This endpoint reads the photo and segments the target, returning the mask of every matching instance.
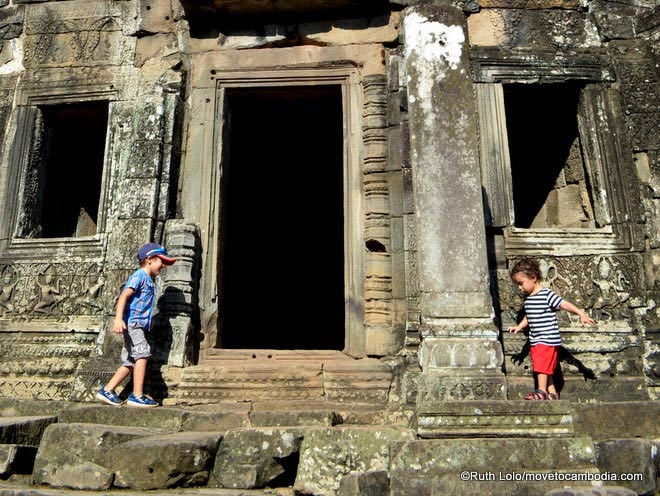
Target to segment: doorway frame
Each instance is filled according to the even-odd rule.
[[[216,321],[207,326],[205,341],[207,353],[216,348],[218,340],[219,297],[218,276],[221,260],[219,232],[222,200],[220,184],[225,156],[223,144],[227,90],[233,88],[256,89],[266,87],[336,85],[341,86],[343,131],[344,273],[344,327],[345,335],[343,352],[353,356],[365,356],[364,300],[364,214],[361,157],[361,90],[359,73],[353,65],[345,67],[230,70],[217,70],[213,72],[215,83],[211,163],[209,180],[208,217],[204,219],[208,229],[207,249],[203,261],[206,275],[203,279],[201,293],[206,308],[212,308]],[[313,285],[315,281],[311,279],[309,284]]]

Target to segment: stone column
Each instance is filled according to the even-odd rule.
[[[169,254],[177,259],[175,264],[166,268],[158,280],[157,299],[159,310],[157,321],[159,335],[153,354],[154,361],[180,367],[191,365],[198,351],[199,337],[194,334],[195,312],[197,301],[199,251],[198,230],[197,226],[182,220],[168,220],[165,225],[165,245]]]
[[[407,9],[404,21],[410,139],[410,157],[412,165],[420,298],[422,344],[420,350],[422,373],[419,385],[418,406],[422,423],[424,411],[430,411],[434,402],[441,400],[470,399],[504,399],[506,395],[505,380],[501,368],[503,354],[493,319],[492,301],[490,297],[477,135],[476,108],[469,63],[467,34],[463,12],[450,5],[423,5]]]

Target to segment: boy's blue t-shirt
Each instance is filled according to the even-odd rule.
[[[128,326],[140,327],[148,331],[151,325],[155,295],[155,284],[149,275],[143,269],[137,269],[128,279],[124,287],[133,289],[135,292],[130,299],[124,312],[124,320]]]

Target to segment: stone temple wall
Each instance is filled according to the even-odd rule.
[[[515,321],[522,302],[507,274],[513,262],[525,255],[540,258],[547,284],[597,318],[597,328],[583,328],[561,315],[564,344],[561,365],[567,396],[575,400],[657,398],[660,385],[660,171],[659,15],[654,0],[499,0],[352,2],[309,2],[305,12],[294,2],[236,2],[221,0],[0,0],[0,311],[0,395],[82,400],[115,369],[119,343],[110,331],[115,299],[135,264],[135,250],[148,239],[164,242],[180,261],[159,280],[161,338],[152,370],[164,392],[176,382],[177,369],[198,363],[213,345],[218,314],[215,280],[219,256],[218,233],[222,104],[227,88],[315,82],[342,85],[346,148],[345,173],[350,224],[347,236],[349,314],[346,351],[357,357],[378,357],[393,370],[392,402],[499,397],[517,398],[530,387],[530,364],[524,337],[500,332]],[[54,129],[48,116],[64,119],[65,109],[92,102],[107,104],[107,128],[99,182],[98,212],[90,224],[82,214],[71,236],[43,237],[44,170]],[[566,87],[575,92],[576,139],[571,147],[571,170],[561,169],[541,210],[546,218],[570,221],[521,227],[515,223],[522,216],[514,177],[520,162],[513,153],[514,133],[507,120],[514,96]],[[530,167],[541,160],[531,149],[515,149]],[[553,129],[539,137],[554,141]],[[74,196],[81,184],[63,193]]]

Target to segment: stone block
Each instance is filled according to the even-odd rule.
[[[396,170],[388,173],[389,185],[390,213],[391,217],[402,217],[404,212],[403,202],[404,198],[403,185],[403,177],[400,170]]]
[[[119,205],[117,214],[120,219],[152,219],[156,213],[156,204],[159,181],[156,179],[137,179],[133,178],[122,181],[121,187],[123,200]]]
[[[0,478],[5,479],[14,474],[31,474],[32,472],[37,450],[37,447],[14,444],[0,444]]]
[[[565,402],[504,401],[449,401],[431,402],[420,405],[418,413],[418,434],[424,438],[467,437],[558,437],[573,435],[573,419],[569,404]]]
[[[183,410],[165,408],[147,409],[142,410],[126,408],[108,408],[102,405],[83,404],[63,411],[59,417],[59,421],[63,423],[74,423],[97,424],[133,427],[154,428],[164,431],[178,431],[182,429],[183,422],[188,413]]]
[[[597,465],[601,473],[616,474],[620,485],[632,490],[637,494],[644,494],[653,493],[656,489],[656,483],[658,472],[658,447],[656,443],[648,439],[609,439],[595,443]],[[621,474],[632,474],[641,475],[640,480],[628,481],[621,480]]]
[[[495,10],[491,11],[486,10],[476,14],[469,16],[467,21],[469,38],[471,46],[498,46],[506,42],[506,28],[503,13]]]
[[[391,317],[391,321],[382,323],[371,323],[366,326],[365,333],[366,337],[365,346],[365,351],[369,356],[380,357],[396,354],[402,348],[405,336],[405,332],[402,326],[393,326],[394,318],[394,302],[388,302],[389,308],[388,313]],[[386,401],[387,395],[387,391],[383,390],[380,395],[382,401]],[[406,318],[399,313],[402,319]]]
[[[281,26],[275,25],[266,25],[259,31],[254,30],[231,31],[226,34],[221,34],[219,38],[216,42],[219,48],[226,50],[232,50],[254,48],[262,47],[287,40],[287,34],[282,30]]]
[[[43,435],[48,426],[58,421],[56,416],[23,416],[21,417],[4,417],[0,418],[0,444],[17,444],[31,446],[39,446]]]
[[[563,487],[567,482],[557,477],[553,480],[548,478],[556,474],[597,474],[593,445],[589,438],[570,439],[456,439],[428,440],[393,443],[391,447],[390,492],[391,496],[408,496],[416,494],[447,494],[504,496],[542,494],[549,489]],[[523,475],[528,479],[522,480]]]
[[[467,400],[502,400],[506,399],[507,382],[503,374],[498,370],[491,369],[489,374],[483,369],[477,368],[471,369],[465,368],[456,370],[446,369],[430,369],[423,372],[418,383],[418,404],[421,410],[424,404],[438,401]]]
[[[656,401],[620,401],[612,403],[575,403],[571,405],[575,426],[575,434],[579,436],[590,436],[596,440],[611,438],[632,438],[637,437],[660,438],[660,426],[657,421],[660,416],[660,404]],[[631,422],[634,417],[635,421]]]
[[[122,2],[122,29],[124,34],[128,36],[144,36],[145,34],[173,32],[174,27],[172,5],[170,1],[133,0],[132,2]]]
[[[392,43],[398,41],[399,31],[399,23],[400,13],[392,12],[388,14],[369,18],[303,23],[299,25],[299,34],[305,39],[328,45],[347,45],[371,43]]]
[[[593,2],[590,8],[590,13],[595,22],[601,37],[604,40],[610,39],[635,38],[635,11],[633,7],[613,9],[610,2],[606,1],[605,2],[597,0]]]
[[[330,427],[336,424],[338,421],[337,415],[333,412],[328,410],[286,410],[276,411],[269,408],[268,409],[260,410],[253,409],[249,415],[249,419],[252,426],[257,427],[307,426],[321,426]]]
[[[477,338],[438,338],[429,336],[424,339],[420,352],[420,363],[424,369],[429,368],[450,368],[483,367],[491,369],[498,369],[503,362],[503,353],[501,343],[495,339]]]
[[[600,45],[595,26],[577,10],[515,10],[504,8],[495,8],[491,9],[483,9],[479,12],[468,17],[468,32],[471,46],[528,47],[538,49],[544,48],[553,49],[566,49],[580,47],[585,48]]]
[[[0,11],[0,40],[8,40],[16,38],[20,36],[23,30],[24,14],[24,7],[11,7]]]
[[[112,479],[112,472],[107,466],[107,454],[112,448],[130,439],[149,436],[162,431],[143,428],[77,423],[60,423],[51,425],[44,433],[35,461],[33,475],[36,484],[46,484],[57,487],[67,487],[77,489],[91,489],[100,490],[107,489]]]
[[[324,390],[327,399],[339,401],[375,402],[387,402],[388,396],[392,381],[392,372],[389,366],[376,359],[366,359],[351,361],[329,361],[324,364],[323,373]],[[388,336],[385,338],[389,344],[392,339],[392,329],[387,329]],[[374,345],[367,340],[368,345]]]
[[[249,426],[251,422],[248,414],[249,404],[233,404],[230,409],[225,411],[203,412],[187,412],[183,420],[182,430],[187,431],[209,431],[224,432],[230,429],[245,427]],[[220,404],[215,404],[216,408],[220,408]]]
[[[295,463],[292,464],[300,449],[300,444],[303,437],[303,430],[299,428],[281,428],[277,427],[265,428],[236,429],[227,432],[218,450],[209,486],[214,487],[220,487],[242,489],[262,488],[277,478],[283,476],[287,471],[295,473]]]
[[[415,436],[412,430],[381,427],[336,427],[331,429],[310,429],[306,431],[300,453],[300,461],[294,486],[294,490],[303,494],[336,495],[340,488],[342,478],[351,473],[360,473],[386,471],[390,465],[390,443],[394,441],[412,441]]]
[[[148,240],[150,237],[152,218],[136,219],[114,219],[109,222],[108,251],[106,258],[106,274],[107,280],[105,293],[113,303],[130,273],[138,268],[137,251],[143,242],[137,240]],[[111,291],[114,287],[116,292]],[[111,304],[108,308],[112,308]]]
[[[373,471],[361,473],[350,473],[342,477],[337,496],[380,496],[389,494],[389,477],[387,471]]]
[[[47,401],[28,399],[19,399],[8,397],[0,397],[0,417],[29,417],[37,411],[44,417],[54,417],[55,422],[62,411],[72,406],[72,403],[61,401]]]
[[[238,401],[252,400],[256,397],[266,400],[285,400],[290,399],[301,400],[320,399],[324,395],[322,371],[320,366],[293,364],[274,365],[264,364],[228,364],[224,366],[206,370],[202,367],[188,367],[184,369],[183,378],[177,392],[180,402],[190,404],[233,400]]]
[[[108,464],[115,473],[114,485],[123,488],[130,488],[142,491],[146,490],[205,485],[208,480],[222,434],[210,432],[184,432],[165,435],[159,435],[131,440],[116,446],[107,456]]]

